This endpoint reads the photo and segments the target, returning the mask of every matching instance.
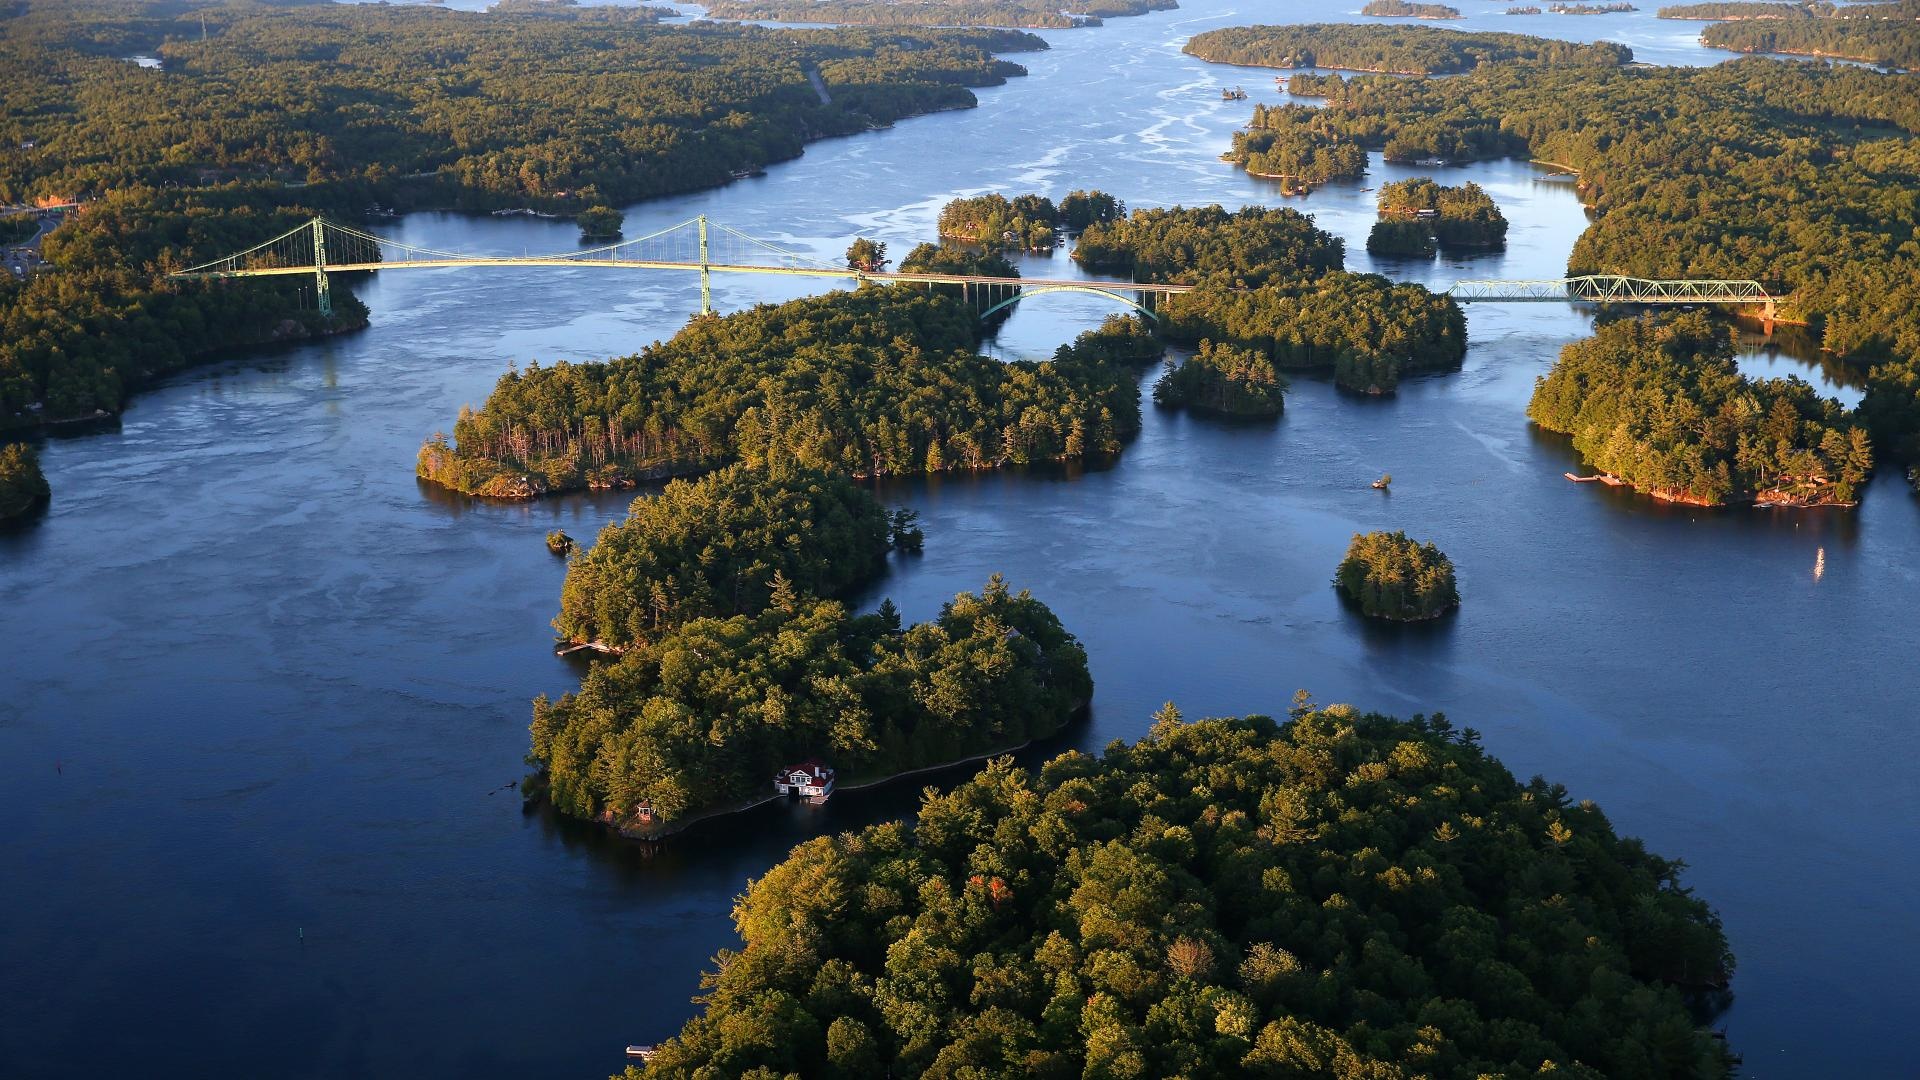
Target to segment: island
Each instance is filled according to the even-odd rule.
[[[1287,381],[1276,373],[1272,361],[1264,354],[1251,349],[1203,340],[1194,354],[1178,366],[1169,361],[1153,392],[1155,402],[1167,407],[1241,418],[1271,418],[1281,415]]]
[[[1577,174],[1580,192],[1595,210],[1566,263],[1568,276],[1605,272],[1654,279],[1753,279],[1769,287],[1774,321],[1804,323],[1834,358],[1872,366],[1857,414],[1881,459],[1908,465],[1920,463],[1920,398],[1912,388],[1920,367],[1920,251],[1909,242],[1920,229],[1920,206],[1896,199],[1860,214],[1859,192],[1907,190],[1913,175],[1911,143],[1920,123],[1901,90],[1911,79],[1848,66],[1753,60],[1717,66],[1630,69],[1596,64],[1493,62],[1451,79],[1358,78],[1320,109],[1264,113],[1277,138],[1352,141],[1399,161],[1529,158]],[[1542,101],[1581,102],[1577,110],[1541,110]],[[1754,228],[1754,222],[1788,222],[1794,229]],[[1810,166],[1783,170],[1779,162],[1803,160]]]
[[[1660,500],[1705,506],[1747,503],[1769,506],[1853,505],[1875,462],[1869,435],[1839,404],[1798,379],[1752,379],[1738,373],[1730,330],[1698,313],[1625,319],[1601,327],[1593,337],[1567,345],[1549,374],[1539,378],[1526,415],[1541,428],[1570,436],[1574,448],[1600,471]]]
[[[1742,21],[1756,19],[1788,19],[1811,18],[1816,5],[1765,0],[1716,0],[1709,2],[1662,6],[1657,11],[1657,18],[1702,21]],[[1824,8],[1834,5],[1817,5]]]
[[[1371,254],[1432,255],[1435,249],[1455,253],[1504,249],[1508,224],[1494,200],[1473,181],[1461,186],[1444,186],[1425,176],[1382,184],[1376,198],[1381,219],[1374,227],[1366,246]]]
[[[1340,24],[1306,24],[1281,26],[1262,25],[1211,30],[1195,35],[1183,50],[1208,62],[1279,68],[1326,68],[1408,75],[1456,74],[1487,64],[1524,61],[1555,66],[1618,67],[1633,60],[1630,48],[1612,43],[1575,43],[1509,33],[1453,30],[1429,27]]]
[[[49,499],[50,489],[39,465],[37,452],[25,443],[11,443],[0,447],[0,526],[25,519],[43,507]]]
[[[605,526],[591,547],[569,563],[555,628],[566,642],[617,654],[695,619],[759,613],[782,584],[809,595],[839,599],[881,575],[888,552],[914,530],[910,511],[892,514],[868,491],[843,475],[793,465],[776,471],[735,464],[698,479],[673,481],[656,495],[637,497],[624,520]]]
[[[554,530],[546,534],[545,543],[550,553],[563,558],[569,557],[579,548],[577,543],[566,531]]]
[[[1078,232],[1095,223],[1110,222],[1125,215],[1125,204],[1110,194],[1098,191],[1074,191],[1057,204],[1045,195],[1025,194],[1010,199],[998,193],[953,200],[942,209],[938,221],[939,236],[992,249],[1019,249],[1034,252],[1052,252],[1059,231]]]
[[[1169,703],[1139,741],[1109,743],[1099,756],[1068,752],[1029,772],[1002,758],[950,793],[926,792],[915,817],[807,840],[749,886],[732,911],[743,945],[715,957],[694,1017],[626,1074],[629,1080],[687,1080],[708,1076],[1364,1077],[1611,1076],[1733,1077],[1736,1058],[1700,1018],[1722,1005],[1735,962],[1718,914],[1682,880],[1683,865],[1617,833],[1601,807],[1537,776],[1523,784],[1482,748],[1480,735],[1437,714],[1404,720],[1304,700],[1283,721],[1257,715],[1188,721]]]
[[[890,603],[874,614],[856,616],[840,601],[815,598],[779,578],[763,611],[724,618],[699,617],[654,634],[591,670],[578,693],[535,700],[530,761],[539,768],[523,789],[561,813],[602,824],[636,839],[661,840],[706,817],[775,799],[774,775],[795,763],[818,762],[841,789],[1014,748],[1060,731],[1092,697],[1085,651],[1045,605],[994,576],[980,593],[960,593],[930,621],[905,627]]]
[[[1210,207],[1137,210],[1123,220],[1087,229],[1072,254],[1087,269],[1137,280],[1195,284],[1193,292],[1165,297],[1158,304],[1160,335],[1172,343],[1194,346],[1205,340],[1265,355],[1277,370],[1330,370],[1339,385],[1366,392],[1392,392],[1401,374],[1451,369],[1465,356],[1465,319],[1454,300],[1413,284],[1397,284],[1381,276],[1344,271],[1344,242],[1313,225],[1312,219],[1289,208],[1248,207],[1236,212]]]
[[[1050,461],[1092,461],[1110,458],[1139,427],[1138,393],[1131,371],[1071,349],[1049,362],[1005,362],[976,354],[983,326],[958,285],[938,287],[931,293],[905,285],[874,285],[689,321],[679,333],[632,356],[585,363],[532,364],[503,375],[481,409],[462,408],[450,435],[436,432],[421,448],[416,467],[421,478],[466,494],[497,498],[527,498],[564,490],[624,488],[646,480],[699,475],[735,462],[773,467],[789,464],[865,477],[983,469]],[[909,255],[902,267],[978,267],[982,254],[930,247]]]
[[[1435,619],[1460,606],[1453,563],[1432,544],[1413,541],[1402,532],[1376,531],[1355,535],[1333,581],[1341,595],[1356,605],[1363,614],[1376,619],[1407,622]]]
[[[599,205],[582,210],[575,218],[583,241],[598,242],[617,240],[622,235],[624,224],[624,214],[619,210],[609,206]]]
[[[1899,23],[1871,21],[1863,18],[1822,17],[1779,22],[1762,20],[1720,22],[1705,28],[1699,37],[1703,45],[1737,52],[1785,54],[1858,61],[1909,71],[1920,67],[1920,13],[1907,13]]]
[[[1459,10],[1447,5],[1431,3],[1417,3],[1406,0],[1369,0],[1359,12],[1364,16],[1426,19],[1433,20],[1458,19],[1463,17]]]
[[[367,225],[376,211],[532,209],[559,216],[727,183],[736,173],[798,156],[810,141],[861,132],[913,115],[973,106],[972,91],[1025,73],[995,54],[1045,49],[1041,38],[1009,30],[775,29],[754,26],[661,24],[662,8],[529,4],[526,11],[467,12],[423,5],[300,3],[208,7],[193,0],[19,0],[7,11],[8,78],[0,83],[0,112],[10,118],[8,152],[0,155],[0,203],[82,203],[41,244],[46,268],[0,291],[0,429],[120,411],[131,393],[184,366],[240,347],[349,331],[367,324],[350,277],[335,278],[332,320],[315,312],[311,280],[293,276],[236,282],[173,282],[166,273],[250,248],[321,215],[351,225]],[[148,69],[119,58],[149,48],[162,64]],[[690,93],[686,72],[697,66],[704,82]]]
[[[1064,8],[1055,0],[915,0],[909,4],[885,0],[713,0],[705,6],[708,18],[814,24],[943,27],[966,26],[993,26],[1032,29],[1066,29],[1101,25],[1105,18],[1134,16],[1177,8],[1176,0],[1094,0]]]
[[[1600,4],[1574,3],[1556,3],[1549,6],[1549,11],[1556,14],[1575,15],[1590,15],[1634,12],[1640,9],[1631,3],[1613,2]]]

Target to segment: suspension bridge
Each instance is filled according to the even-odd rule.
[[[700,276],[702,313],[712,314],[711,276],[716,273],[738,273],[913,284],[960,286],[978,305],[983,318],[1005,310],[1025,298],[1054,293],[1082,293],[1111,298],[1157,320],[1150,304],[1153,297],[1189,292],[1195,286],[1077,279],[1044,279],[947,273],[864,270],[830,264],[708,220],[704,215],[645,236],[580,250],[548,255],[484,255],[445,251],[386,238],[319,217],[248,250],[170,274],[175,279],[194,280],[313,275],[320,312],[331,314],[329,275],[333,273],[486,266],[503,267],[580,267],[697,272]]]
[[[855,269],[829,263],[714,222],[703,215],[641,237],[563,253],[536,255],[487,255],[446,251],[391,239],[318,217],[252,248],[170,274],[180,280],[211,280],[312,274],[319,311],[331,314],[330,273],[488,266],[519,267],[585,267],[696,272],[700,277],[702,313],[712,314],[711,278],[714,273],[738,273],[916,284],[960,286],[986,318],[1024,299],[1052,293],[1090,294],[1113,299],[1155,320],[1153,298],[1192,291],[1196,286],[1083,279],[1055,279]],[[1775,298],[1757,281],[1706,279],[1660,280],[1611,275],[1590,275],[1556,279],[1520,280],[1462,280],[1445,292],[1460,303],[1546,302],[1649,305],[1724,305],[1763,308],[1766,320],[1773,319]]]

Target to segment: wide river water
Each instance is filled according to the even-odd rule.
[[[585,539],[624,511],[627,495],[494,505],[452,498],[415,482],[414,450],[513,363],[622,354],[675,331],[698,302],[694,281],[669,275],[574,269],[394,272],[361,286],[374,320],[365,333],[194,371],[138,398],[115,431],[59,437],[43,448],[56,499],[44,521],[0,539],[0,867],[0,1075],[598,1077],[620,1068],[624,1043],[665,1038],[692,1012],[699,971],[733,937],[730,900],[802,837],[911,812],[910,789],[735,818],[656,858],[520,805],[529,698],[574,687],[581,669],[552,655],[550,626],[564,569],[540,541],[554,527]],[[1857,512],[1699,512],[1562,480],[1577,457],[1523,419],[1530,386],[1591,316],[1561,305],[1473,306],[1465,368],[1370,401],[1300,378],[1278,424],[1230,425],[1155,412],[1115,466],[889,484],[882,495],[922,513],[929,543],[873,589],[919,619],[997,570],[1050,603],[1087,646],[1098,688],[1090,718],[1049,750],[1138,737],[1169,698],[1191,715],[1284,710],[1294,689],[1393,713],[1445,710],[1522,776],[1540,772],[1602,805],[1620,829],[1689,864],[1688,880],[1721,911],[1738,957],[1735,1005],[1721,1020],[1753,1076],[1905,1076],[1916,1068],[1900,1037],[1916,1007],[1920,828],[1912,615],[1920,606],[1920,506],[1894,474],[1876,478]],[[1216,26],[1329,16],[1308,7],[1192,0],[1182,10],[1049,35],[1054,51],[1017,57],[1033,74],[980,94],[981,107],[813,146],[803,158],[724,189],[629,208],[628,236],[698,214],[832,258],[858,233],[905,249],[930,236],[938,206],[957,194],[1102,187],[1137,205],[1278,202],[1273,189],[1216,160],[1252,103],[1220,101],[1223,85],[1278,100],[1267,74],[1202,64],[1178,52],[1188,35]],[[1432,628],[1383,632],[1342,611],[1328,578],[1353,532],[1394,527],[1438,542],[1458,563],[1465,608]],[[1569,184],[1521,162],[1444,170],[1490,189],[1514,224],[1506,255],[1379,269],[1441,286],[1463,276],[1557,277],[1585,218]],[[567,250],[576,236],[565,223],[416,214],[384,230],[438,248],[502,252]],[[1684,25],[1631,16],[1471,19],[1482,27],[1625,39],[1651,62],[1711,63]],[[1042,355],[1109,312],[1093,297],[1051,296],[1023,305],[998,338],[999,355]],[[1373,185],[1410,172],[1376,162],[1368,180],[1294,201],[1349,242],[1349,265],[1365,268]],[[795,294],[783,279],[719,278],[715,298],[726,308]],[[1816,365],[1755,348],[1744,362],[1757,373],[1796,373],[1855,400]],[[1029,260],[1028,273],[1072,273],[1059,257]],[[1392,471],[1391,495],[1366,483]]]

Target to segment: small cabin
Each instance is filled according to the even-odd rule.
[[[809,759],[801,763],[789,766],[777,772],[773,779],[777,794],[823,800],[830,796],[834,787],[835,771],[817,759]]]
[[[635,804],[634,815],[637,820],[643,823],[651,823],[654,819],[655,813],[651,800],[642,800]]]

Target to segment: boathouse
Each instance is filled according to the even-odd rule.
[[[783,795],[797,795],[802,797],[824,799],[832,794],[836,772],[818,759],[809,759],[801,763],[784,768],[774,775],[774,785],[777,793]]]

